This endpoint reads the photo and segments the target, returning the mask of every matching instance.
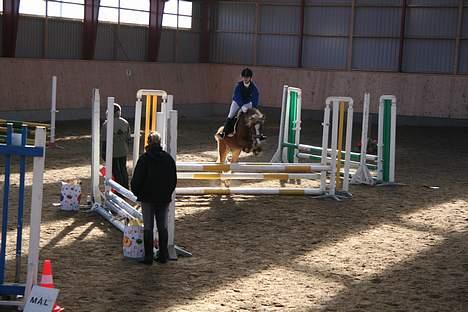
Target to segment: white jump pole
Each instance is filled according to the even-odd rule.
[[[177,171],[212,171],[216,172],[231,171],[240,172],[267,173],[271,172],[292,173],[311,173],[331,170],[330,165],[315,164],[289,163],[276,163],[260,165],[252,165],[245,163],[216,164],[193,163],[177,163]]]
[[[107,122],[106,135],[106,177],[105,175],[106,180],[112,180],[112,166],[113,144],[113,140],[114,118],[114,97],[107,97],[107,114],[106,118]],[[105,189],[106,194],[111,191],[110,185],[106,184]]]
[[[348,104],[347,117],[346,139],[345,146],[346,153],[345,155],[344,170],[343,191],[348,193],[349,189],[349,184],[350,178],[349,171],[350,167],[351,147],[352,134],[353,124],[353,110],[354,112],[353,103],[353,99],[349,98]],[[365,152],[364,154],[361,155],[365,155]]]
[[[332,150],[330,166],[331,166],[331,172],[330,174],[333,180],[330,184],[330,195],[335,195],[336,191],[336,186],[337,170],[336,166],[337,146],[338,133],[339,115],[339,101],[334,99],[329,98],[332,105],[332,129],[331,148]],[[324,147],[325,151],[327,149]],[[322,154],[324,153],[322,150]],[[339,179],[339,174],[338,177]]]
[[[279,130],[278,145],[277,149],[271,160],[272,164],[274,162],[282,162],[283,146],[284,138],[285,122],[286,101],[288,92],[288,86],[284,84],[283,89],[281,107],[280,128]]]
[[[391,136],[390,149],[391,153],[390,162],[390,173],[389,182],[394,183],[395,181],[395,161],[396,139],[396,118],[397,120],[396,113],[396,98],[395,96],[391,96],[392,103],[391,110]]]
[[[93,115],[92,116],[92,157],[91,174],[92,196],[92,201],[101,204],[101,199],[99,185],[99,173],[100,151],[100,96],[99,89],[93,89],[92,98]]]
[[[323,165],[327,165],[327,154],[329,138],[330,116],[330,103],[332,102],[327,99],[324,111],[324,118],[322,124],[323,129],[322,132],[322,151],[321,164]],[[323,192],[327,191],[326,190],[327,171],[322,171],[321,174],[321,178],[320,187]],[[330,195],[334,195],[334,188],[330,188]]]
[[[58,112],[56,109],[56,101],[57,81],[57,77],[53,75],[52,80],[51,101],[51,116],[50,137],[50,144],[53,145],[55,144],[55,140],[56,120],[56,113]]]
[[[140,141],[141,118],[142,108],[142,102],[141,97],[137,99],[135,109],[134,130],[133,148],[132,167],[132,172],[133,172],[139,157]]]
[[[35,146],[40,146],[44,148],[44,154],[40,157],[34,157],[33,164],[33,177],[32,186],[31,205],[30,228],[30,236],[27,273],[24,298],[29,298],[33,285],[37,284],[38,267],[39,261],[40,232],[42,208],[43,192],[43,181],[45,161],[46,129],[42,127],[37,127],[35,134]]]
[[[370,94],[365,92],[364,98],[362,118],[361,148],[360,155],[360,163],[358,168],[351,180],[351,184],[361,184],[374,185],[375,182],[367,166],[366,162],[368,158],[367,152],[368,138],[369,111],[370,103]],[[377,160],[376,156],[373,160]],[[366,157],[362,156],[366,154]]]
[[[169,118],[165,118],[168,123],[167,127],[169,131],[166,132],[167,151],[173,158],[176,162],[177,148],[177,138],[178,116],[177,111],[172,110],[171,106],[166,108],[171,108],[171,110],[167,111],[166,112]],[[177,254],[175,242],[175,219],[176,197],[176,192],[174,191],[172,195],[172,199],[169,205],[168,220],[168,250],[170,259],[177,259]],[[172,107],[172,96],[171,95],[169,101]]]
[[[177,195],[291,195],[291,196],[295,195],[299,196],[310,195],[319,196],[324,194],[319,188],[240,188],[228,188],[206,187],[185,187],[183,188],[177,188],[176,191]]]

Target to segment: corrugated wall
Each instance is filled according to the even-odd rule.
[[[16,57],[37,58],[42,58],[44,51],[44,26],[45,20],[42,18],[20,16],[18,23],[17,41],[16,48]]]
[[[402,8],[403,0],[305,0],[302,66],[306,68],[347,70],[396,71],[401,70],[405,72],[438,73],[454,73],[458,56],[458,73],[467,73],[468,59],[466,51],[468,43],[468,1],[464,0],[462,27],[459,34],[460,0],[407,0],[407,9]],[[216,18],[212,35],[211,60],[216,63],[226,63],[292,67],[297,67],[300,54],[301,1],[296,0],[272,1],[245,1],[220,1],[217,7]],[[405,28],[401,29],[402,15],[405,11]],[[399,39],[403,31],[405,40]]]
[[[146,56],[147,46],[147,27],[139,27],[123,25],[120,25],[118,32],[118,36],[116,42],[117,59],[127,61],[133,60],[140,61],[144,61]]]
[[[46,21],[44,17],[37,17],[20,15],[18,29],[16,57],[33,58],[74,59],[81,59],[82,43],[82,21],[51,18]],[[95,53],[95,60],[145,61],[147,52],[148,28],[144,26],[130,25],[123,24],[119,25],[111,23],[101,22],[98,26]],[[199,54],[199,20],[194,18],[192,30],[185,30],[163,29],[159,54],[161,62],[174,62],[191,63],[198,62]],[[198,6],[194,5],[194,12],[199,10]],[[47,34],[43,35],[46,29]]]
[[[255,3],[244,3],[220,1],[217,7],[217,12],[214,23],[214,34],[212,37],[211,61],[219,63],[253,63],[255,58],[254,53],[255,32],[256,28],[255,22],[256,18],[256,7]]]
[[[347,60],[348,38],[351,14],[351,7],[323,7],[313,6],[305,8],[305,12],[303,64],[304,67],[311,68],[345,69]]]
[[[400,40],[402,8],[402,0],[305,0],[303,39],[301,43],[301,0],[257,1],[253,0],[235,1],[222,0],[217,3],[211,29],[210,61],[215,63],[246,64],[285,67],[296,67],[301,63],[304,68],[321,69],[375,71],[398,71],[400,67],[400,48],[402,72],[421,73],[468,73],[468,0],[464,0],[461,25],[459,29],[459,0],[408,0],[405,17],[404,40]],[[80,58],[82,43],[82,22],[74,20],[48,19],[21,15],[19,21],[17,47],[17,56],[32,58]],[[96,47],[96,60],[106,60],[144,61],[147,53],[147,27],[99,23]],[[193,2],[193,26],[190,31],[169,29],[163,29],[159,56],[161,62],[198,62],[200,45],[200,2]],[[353,11],[352,2],[356,6]]]
[[[296,67],[298,63],[298,54],[300,39],[298,35],[300,31],[300,8],[296,6],[280,5],[271,6],[266,5],[259,7],[259,28],[260,34],[256,42],[257,46],[257,64],[264,65]]]
[[[356,10],[356,21],[354,27],[354,31],[352,69],[371,69],[385,71],[398,71],[399,39],[395,39],[399,36],[400,31],[401,9],[397,8],[378,8],[358,7]]]
[[[83,26],[80,22],[58,19],[54,19],[48,18],[47,37],[47,49],[46,55],[48,58],[63,59],[78,59],[81,57],[83,32],[82,31]]]
[[[99,23],[97,29],[97,36],[95,50],[95,58],[98,60],[114,60],[115,56],[114,42],[116,39],[117,24],[103,23]]]

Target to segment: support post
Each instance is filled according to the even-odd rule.
[[[51,101],[51,116],[50,137],[50,144],[53,145],[55,144],[55,140],[56,120],[56,112],[57,114],[56,106],[56,102],[57,82],[57,77],[53,75],[52,80]]]
[[[43,181],[45,161],[45,152],[46,132],[44,127],[36,127],[35,146],[39,146],[43,147],[43,153],[42,157],[34,157],[33,164],[33,172],[34,172],[32,184],[31,206],[30,229],[30,237],[28,261],[28,267],[26,281],[25,293],[24,298],[28,298],[32,289],[33,285],[37,284],[37,280],[39,259],[40,231],[42,209],[43,189]]]
[[[92,201],[101,204],[101,199],[99,185],[99,174],[100,152],[100,96],[99,89],[93,89],[92,102],[93,111],[92,120],[92,159],[91,174],[92,196]]]
[[[106,120],[107,120],[106,137],[106,180],[112,179],[112,166],[113,144],[113,140],[114,118],[114,97],[108,97],[107,102],[107,113]],[[112,188],[106,183],[105,192],[108,193]]]
[[[286,126],[285,114],[286,110],[286,101],[288,93],[288,85],[284,85],[283,88],[281,107],[281,111],[280,124],[278,142],[277,149],[271,160],[272,163],[279,162],[284,162],[283,157],[282,159],[283,150],[284,134],[284,130]]]

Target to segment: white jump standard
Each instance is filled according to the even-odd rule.
[[[102,192],[99,183],[99,167],[100,109],[99,91],[94,89],[93,94],[92,142],[92,175],[93,205],[92,210],[98,213],[112,224],[118,229],[123,232],[126,221],[134,219],[142,221],[142,213],[134,207],[140,207],[134,194],[129,190],[112,180],[113,121],[113,115],[114,97],[109,97],[107,101],[107,106],[106,157],[106,176],[104,180],[104,192]],[[156,108],[152,109],[148,104],[146,108],[147,120],[145,126],[145,133],[153,130],[156,125],[156,117],[159,121],[158,126],[158,132],[167,134],[162,141],[166,144],[167,151],[175,158],[177,137],[169,136],[170,131],[159,131],[163,127],[172,130],[172,133],[176,133],[177,125],[177,112],[172,110],[167,110],[167,99],[173,97],[167,96],[166,91],[154,90],[139,90],[135,114],[135,127],[133,156],[134,162],[138,157],[139,151],[141,108],[141,96],[163,96],[163,103],[162,113],[153,116],[153,121],[151,126],[148,117],[151,113],[156,113]],[[175,245],[174,241],[175,237],[175,191],[169,208],[168,221],[168,244],[169,258],[173,260],[177,259],[177,255],[184,256],[191,256],[191,253]],[[112,188],[120,194],[127,198],[134,206],[113,193]],[[147,100],[147,104],[152,102]]]
[[[342,155],[346,160],[348,153],[350,156],[344,167],[350,166],[358,169],[353,175],[351,182],[357,184],[394,184],[395,158],[396,110],[396,98],[392,95],[382,95],[379,101],[378,146],[377,155],[367,154],[368,130],[368,123],[370,96],[366,93],[364,98],[363,111],[363,120],[361,138],[361,153],[351,152],[348,146],[348,135],[351,134],[353,121],[352,114],[352,98],[334,97],[328,98],[327,101],[331,100],[335,103],[332,108],[339,113],[339,130],[332,135],[332,141],[338,134],[338,140],[343,137],[345,108],[342,103],[349,103],[346,125],[346,146],[345,151],[341,151],[341,143],[337,144],[339,150],[337,154],[336,165],[339,174],[341,169]],[[284,85],[280,127],[277,150],[273,157],[271,162],[295,163],[302,159],[313,160],[322,162],[326,158],[326,163],[331,163],[335,157],[331,157],[332,149],[328,148],[324,152],[323,147],[328,141],[328,118],[326,108],[324,114],[322,147],[302,144],[300,142],[301,119],[300,121],[302,100],[301,89]],[[343,183],[347,183],[349,172],[342,172],[346,178]],[[376,171],[376,178],[370,175],[369,169]]]

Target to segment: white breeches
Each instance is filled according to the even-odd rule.
[[[228,118],[232,118],[236,116],[239,109],[239,107],[235,101],[232,101],[229,112],[228,117]],[[246,112],[249,108],[252,108],[252,102],[250,102],[245,104],[240,108],[244,111],[242,112]]]

